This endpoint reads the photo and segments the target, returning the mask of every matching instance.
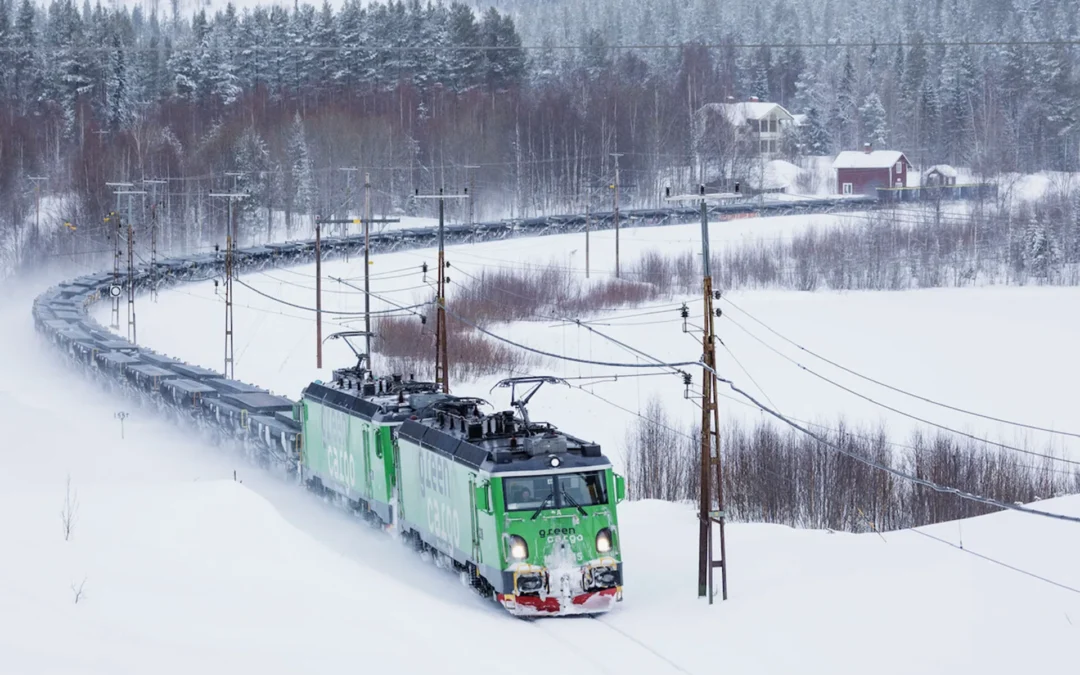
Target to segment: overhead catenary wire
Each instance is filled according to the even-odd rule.
[[[256,288],[237,278],[233,280],[259,295],[281,304],[306,311],[321,313],[325,315],[344,316],[363,316],[365,312],[351,312],[332,310],[322,310],[293,303],[272,296]],[[372,311],[371,314],[381,314],[398,311],[404,309],[409,310],[430,305],[432,302],[423,302],[406,307],[398,306],[392,310],[384,310]]]
[[[991,563],[1065,590],[1080,594],[1080,590],[1064,584],[985,555],[922,531],[916,527],[906,528],[915,533],[952,547]],[[582,386],[575,387],[611,406],[635,416],[643,421],[667,430],[688,440],[696,441],[697,437],[686,433],[681,430],[651,419],[637,411],[632,410],[614,402]],[[792,485],[791,478],[762,467],[769,473]],[[754,405],[725,395],[725,398],[730,398],[748,406]]]
[[[791,419],[767,406],[739,387],[730,379],[724,378],[704,364],[699,364],[714,373],[718,381],[725,383],[731,389],[756,405],[763,411],[828,447],[856,461],[894,476],[940,493],[951,494],[961,499],[1041,517],[1080,524],[1080,518],[1031,508],[1018,504],[1012,504],[927,480],[884,465],[872,459],[861,456],[844,448],[813,432]]]
[[[772,346],[750,331],[728,315],[727,320],[763,346],[800,369],[829,384],[872,404],[921,423],[983,443],[1004,449],[1057,462],[1080,466],[1080,461],[1038,452],[979,437],[973,434],[944,425],[884,403],[844,385],[808,367]]]
[[[1080,438],[1080,434],[1072,432],[1052,429],[1036,425],[1014,421],[990,415],[983,414],[948,404],[911,392],[860,373],[825,357],[788,338],[761,321],[725,296],[723,300],[750,319],[781,339],[804,352],[854,376],[885,388],[939,407],[987,420],[1028,429],[1077,438]]]
[[[610,367],[641,368],[666,368],[682,373],[683,367],[701,367],[710,372],[735,392],[755,404],[758,408],[826,446],[861,463],[899,478],[941,493],[954,495],[959,498],[999,508],[1012,510],[1028,514],[1080,524],[1080,517],[1076,517],[1044,511],[983,496],[914,476],[844,449],[780,413],[737,386],[732,380],[722,377],[716,370],[699,360],[667,363],[627,345],[626,346],[654,363],[618,363],[576,358],[530,347],[498,335],[459,316],[447,309],[447,313],[458,320],[497,340],[527,351],[561,360]],[[589,329],[599,334],[595,329]]]
[[[1023,569],[996,559],[987,555],[982,554],[944,539],[919,530],[915,528],[909,528],[910,531],[954,548],[970,555],[974,556],[991,563],[1051,585],[1075,593],[1080,594],[1080,589],[1053,580],[1046,577]]]

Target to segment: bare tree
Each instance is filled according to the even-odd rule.
[[[79,584],[71,583],[71,589],[73,593],[74,601],[75,604],[78,604],[80,600],[84,597],[84,588],[87,578],[85,577]]]
[[[69,540],[72,532],[77,514],[79,503],[78,505],[77,491],[72,491],[70,475],[66,477],[66,490],[63,508],[60,513],[62,521],[64,536],[65,541]]]

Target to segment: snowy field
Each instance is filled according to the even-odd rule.
[[[1080,594],[1010,571],[912,531],[855,535],[736,523],[728,528],[731,601],[710,607],[696,597],[696,519],[691,507],[657,502],[626,503],[620,508],[627,574],[625,602],[599,622],[585,619],[522,621],[505,615],[387,536],[351,519],[307,493],[86,384],[34,337],[28,310],[35,290],[4,294],[3,412],[10,439],[0,482],[0,539],[11,554],[0,557],[0,654],[9,673],[310,672],[360,665],[406,672],[639,673],[862,673],[1066,672],[1074,662],[1080,622]],[[1069,423],[1067,382],[1075,381],[1076,360],[1069,358],[1080,324],[1065,308],[1078,299],[1069,289],[993,289],[898,293],[733,293],[734,302],[780,332],[854,369],[980,411],[1058,427]],[[343,344],[327,342],[325,371],[315,371],[312,314],[278,305],[237,285],[237,376],[296,398],[305,383],[350,360]],[[921,528],[926,533],[1080,589],[1076,525],[1009,513]],[[159,301],[138,300],[139,341],[196,363],[220,368],[223,307],[209,283],[162,292]],[[733,326],[723,326],[724,341],[780,409],[795,416],[878,420],[879,411],[816,384]],[[534,415],[603,442],[617,461],[622,428],[633,418],[579,389],[552,390],[535,398]],[[452,275],[530,260],[583,267],[583,238],[577,235],[448,248]],[[667,314],[599,321],[597,329],[664,359],[695,360],[700,349],[681,330],[676,300],[656,302]],[[494,327],[495,332],[549,351],[601,360],[634,361],[636,357],[579,328],[533,323]],[[598,385],[595,393],[633,411],[654,391],[687,422],[694,415],[677,378],[657,377]],[[373,272],[415,267],[415,274],[377,282],[376,288],[403,305],[423,297],[420,278],[419,263],[435,261],[430,250],[377,256]],[[680,251],[697,245],[697,226],[622,231],[625,261],[649,250]],[[246,283],[299,305],[313,303],[311,267],[241,276]],[[790,237],[807,219],[772,219],[713,225],[714,248],[757,237]],[[80,504],[71,541],[64,541],[60,519],[68,473]],[[594,274],[613,267],[613,231],[593,237]],[[810,366],[809,359],[724,305],[739,323]],[[326,293],[326,307],[354,311],[363,304],[359,295]],[[1040,502],[1041,508],[1080,516],[1080,496]],[[362,272],[355,261],[325,265],[327,275],[356,277]],[[549,362],[544,372],[588,375],[586,368]],[[486,394],[491,382],[458,383],[456,393]],[[747,378],[723,350],[720,366],[742,384]],[[994,433],[971,419],[937,418]],[[121,441],[117,410],[130,411]],[[724,416],[757,412],[733,403]],[[85,579],[84,594],[76,605],[72,589]],[[489,399],[504,408],[507,396],[498,390]]]

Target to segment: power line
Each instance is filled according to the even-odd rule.
[[[1070,432],[1051,429],[1035,425],[1013,421],[964,409],[937,401],[905,390],[864,375],[831,360],[797,343],[781,334],[758,319],[734,303],[725,296],[724,300],[733,307],[776,336],[801,350],[831,365],[862,379],[902,394],[943,408],[996,422],[1049,433],[1080,438],[1080,434]]]
[[[846,392],[877,406],[916,421],[983,443],[1009,450],[1054,461],[1080,466],[1080,461],[1072,460],[1062,457],[1057,457],[978,437],[974,435],[921,417],[881,402],[837,382],[806,366],[780,351],[751,332],[729,316],[727,320],[768,349],[802,370]]]
[[[736,385],[733,381],[722,377],[714,371],[717,380],[727,384],[731,389],[756,405],[763,411],[807,435],[822,444],[856,461],[899,478],[941,493],[951,494],[962,499],[1000,508],[1038,516],[1080,524],[1080,517],[1076,517],[1039,510],[1017,504],[1013,504],[990,498],[914,476],[849,451],[800,425],[791,419],[765,405]]]
[[[518,343],[496,334],[466,319],[447,309],[446,311],[450,316],[492,338],[523,350],[556,359],[585,364],[611,367],[634,368],[663,368],[676,369],[683,366],[701,366],[699,361],[691,361],[675,363],[664,363],[660,362],[653,364],[608,362],[577,358],[537,349]]]
[[[655,362],[650,364],[634,363],[616,363],[577,358],[536,349],[507,339],[477,325],[447,310],[448,314],[488,336],[521,349],[560,360],[611,367],[640,368],[669,368],[681,373],[683,367],[701,367],[713,374],[717,380],[726,384],[734,391],[753,403],[763,411],[840,453],[868,466],[940,493],[951,494],[959,498],[999,508],[1080,524],[1080,518],[1043,511],[982,496],[911,475],[848,451],[800,425],[794,421],[761,402],[737,386],[732,380],[721,377],[717,371],[701,361],[667,363],[627,345],[623,345]],[[617,342],[612,338],[590,328],[594,332]]]
[[[352,312],[323,310],[296,304],[274,297],[250,285],[239,279],[234,279],[235,282],[262,296],[280,304],[307,311],[336,316],[363,316],[365,312]],[[401,309],[412,309],[426,306],[432,304],[431,302],[425,302],[406,307],[398,307],[393,310],[383,310],[372,312],[370,314],[380,314]]]
[[[912,527],[907,529],[912,532],[950,546],[959,550],[1010,570],[1063,589],[1077,593],[1080,593],[1078,589],[998,560],[986,555],[976,552]],[[695,437],[679,429],[667,425],[647,417],[639,412],[632,410],[607,399],[592,391],[587,389],[583,385],[575,387],[611,406],[633,415],[646,422],[664,429],[689,440],[697,440]],[[794,488],[794,483],[791,478],[775,472],[765,467],[760,467],[772,475],[783,480]],[[737,401],[745,405],[753,405],[742,401]]]
[[[1065,590],[1080,594],[1080,589],[1058,582],[1001,561],[991,557],[963,547],[946,540],[914,528],[909,528],[912,532],[947,545],[994,564]]]

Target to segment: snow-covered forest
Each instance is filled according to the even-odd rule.
[[[245,191],[243,226],[254,231],[278,211],[291,223],[301,216],[338,214],[349,205],[363,178],[347,167],[372,172],[377,212],[409,207],[412,192],[473,187],[475,217],[544,213],[609,204],[616,152],[628,202],[654,204],[674,168],[689,167],[712,147],[695,135],[695,114],[707,103],[758,96],[808,116],[787,154],[827,155],[868,142],[901,150],[919,167],[942,161],[984,172],[1075,169],[1080,151],[1076,106],[1080,93],[1074,63],[1079,16],[1074,0],[959,0],[880,2],[700,0],[498,1],[494,7],[400,1],[217,9],[186,14],[177,1],[159,16],[142,10],[55,0],[46,8],[27,0],[0,0],[0,50],[7,65],[0,73],[0,228],[9,233],[33,217],[36,190],[71,197],[42,231],[64,234],[63,221],[90,237],[115,202],[106,181],[170,179],[159,200],[177,227],[221,228],[225,217],[204,195],[221,190]],[[65,250],[57,241],[27,242],[31,248]]]

